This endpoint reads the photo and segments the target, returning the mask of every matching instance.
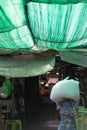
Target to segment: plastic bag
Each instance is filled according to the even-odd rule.
[[[76,100],[79,100],[80,96],[79,86],[79,82],[75,80],[71,79],[67,79],[66,77],[66,79],[59,81],[54,85],[51,91],[50,98],[52,101],[57,102],[64,100],[62,99],[65,98]]]
[[[14,87],[9,78],[6,78],[1,88],[0,89],[0,95],[2,98],[6,98],[10,95],[13,94],[14,90]]]

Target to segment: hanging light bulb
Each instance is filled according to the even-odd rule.
[[[59,72],[56,72],[56,75],[59,75]]]

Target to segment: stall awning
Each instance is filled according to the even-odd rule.
[[[39,47],[43,47],[47,49],[61,50],[77,48],[82,48],[87,47],[87,3],[79,1],[72,0],[71,2],[72,4],[45,4],[50,1],[43,0],[44,3],[37,3],[42,1],[38,0],[36,1],[38,2],[28,2],[25,7],[24,2],[24,0],[15,0],[17,1],[9,0],[4,0],[6,1],[0,0],[0,53],[12,53],[10,54],[19,52],[23,53],[27,52],[28,53],[31,48],[35,46]],[[59,2],[61,2],[60,1],[54,0],[54,3]],[[66,3],[70,2],[71,1],[67,0]],[[78,4],[73,4],[74,3],[72,2],[76,3]],[[77,3],[80,2],[82,3]]]
[[[62,51],[73,51],[73,49],[82,49],[87,48],[87,0],[14,0],[0,0],[0,55],[5,54],[17,54],[34,54],[38,53],[39,54],[48,50],[55,50],[59,52]],[[80,53],[83,54],[83,52]]]
[[[21,55],[17,56],[0,56],[0,75],[3,75],[7,77],[26,77],[31,76],[29,77],[45,74],[43,73],[47,73],[47,72],[52,70],[55,64],[55,58],[53,57],[46,57],[43,55]]]
[[[87,49],[82,49],[76,50],[77,49],[70,51],[69,50],[65,51],[60,51],[61,59],[64,61],[75,64],[80,66],[87,67]]]

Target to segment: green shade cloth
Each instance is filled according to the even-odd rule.
[[[11,48],[3,49],[5,48],[0,48],[0,53],[3,54],[8,54],[6,55],[11,54],[30,54],[28,53],[33,54],[34,54],[38,53],[36,54],[47,51],[49,49],[45,47],[41,47],[33,46],[32,48],[28,48],[24,49],[26,48],[20,48],[22,49],[18,48],[14,49],[16,48]]]
[[[26,9],[23,5],[23,1],[17,1],[17,0],[14,2],[10,0],[9,2],[7,1],[8,0],[4,1],[0,1],[1,6],[0,15],[0,42],[0,54],[5,54],[10,53],[8,54],[17,53],[22,53],[20,54],[30,53],[30,49],[31,49],[35,46],[39,47],[39,48],[43,47],[47,49],[51,49],[59,51],[60,50],[79,48],[87,47],[87,20],[87,4],[85,3],[71,4],[62,5],[56,4],[49,4],[35,3],[31,2],[27,4],[27,8]],[[18,11],[17,12],[16,7],[18,7]]]
[[[30,24],[31,30],[32,28],[33,35],[34,35],[37,46],[43,46],[53,49],[57,50],[61,50],[73,48],[78,48],[87,47],[87,21],[87,4],[82,4],[82,3],[74,5],[53,5],[49,4],[49,5],[46,4],[30,3],[28,5],[28,16]]]
[[[65,51],[61,51],[59,52],[61,57],[63,61],[67,61],[67,62],[71,63],[82,66],[87,67],[87,49],[81,49],[79,50],[74,50],[68,51],[70,50]]]
[[[53,69],[55,64],[55,58],[53,57],[47,57],[43,56],[27,55],[21,56],[22,55],[18,56],[14,56],[10,57],[6,56],[1,57],[0,55],[0,75],[2,75],[8,77],[26,77],[31,76],[29,77],[41,75]]]
[[[72,50],[71,53],[74,52],[78,59],[81,58],[82,62],[84,56],[84,51],[78,52],[73,51],[73,49],[78,49],[87,48],[87,1],[85,0],[42,0],[10,0],[0,0],[0,55],[5,54],[24,54],[34,54],[38,53],[39,55],[43,52],[45,52],[48,50],[55,50],[59,52],[63,52],[64,50],[64,53],[69,52]],[[13,58],[9,59],[9,57],[5,59],[1,58],[0,59],[1,66],[0,69],[0,74],[5,76],[7,75],[15,77],[19,77],[22,76],[22,77],[39,75],[44,73],[52,69],[54,64],[54,58],[51,59],[46,56],[45,56],[44,60],[40,60],[36,58],[32,58],[24,59],[21,56],[21,61],[20,62],[12,59],[15,59]],[[79,64],[83,66],[87,66],[87,64],[80,64],[80,62],[74,58],[74,63],[79,65]],[[65,60],[71,62],[70,59],[69,55]],[[14,67],[14,63],[15,65],[17,67]],[[26,60],[26,65],[25,63],[24,65],[25,61]],[[86,55],[87,53],[87,52],[85,52]],[[9,63],[10,65],[7,64]]]
[[[24,26],[20,27],[16,29],[2,33],[0,35],[0,48],[15,49],[16,49],[27,48],[25,49],[33,47],[34,44],[33,41],[31,34],[31,33],[28,28],[27,26]]]
[[[0,0],[0,32],[11,30],[18,27],[25,25],[27,23],[25,11],[24,6],[22,0],[14,0],[16,1],[12,0]]]
[[[24,3],[26,3],[30,1],[35,2],[46,3],[48,3],[55,4],[53,3],[58,4],[63,4],[76,3],[83,2],[87,2],[87,0],[24,0]]]

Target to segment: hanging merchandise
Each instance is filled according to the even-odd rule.
[[[2,98],[6,98],[12,94],[14,93],[14,87],[9,78],[6,78],[1,88],[0,89],[0,97]]]

